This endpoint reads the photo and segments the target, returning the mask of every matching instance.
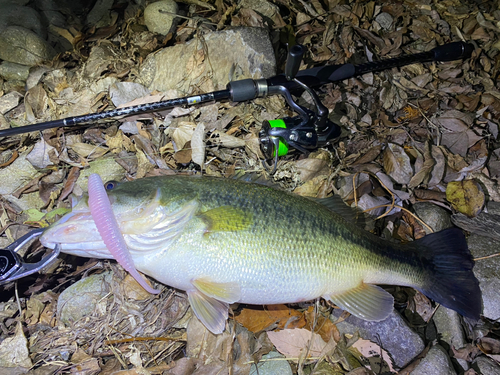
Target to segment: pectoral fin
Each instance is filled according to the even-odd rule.
[[[219,334],[223,332],[225,328],[225,324],[228,317],[228,313],[229,305],[226,303],[210,297],[195,289],[187,291],[188,299],[195,315],[212,333]]]
[[[239,284],[235,282],[225,283],[217,283],[212,281],[208,278],[200,278],[192,280],[192,284],[201,292],[206,295],[213,298],[230,304],[239,301],[241,294],[241,290]]]
[[[351,289],[342,293],[325,296],[326,299],[329,299],[339,307],[349,312],[356,317],[369,321],[381,321],[387,318],[390,313],[392,312],[394,300],[390,294],[378,286],[362,283],[359,287]]]

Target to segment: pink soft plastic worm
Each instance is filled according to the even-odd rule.
[[[110,202],[105,190],[102,180],[98,174],[91,174],[88,179],[88,203],[90,211],[98,231],[102,238],[106,246],[112,255],[123,268],[147,291],[153,294],[158,294],[162,291],[153,289],[139,273],[136,269],[111,207]]]

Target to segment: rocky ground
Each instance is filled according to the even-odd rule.
[[[450,41],[467,41],[474,47],[471,57],[462,61],[419,63],[356,77],[318,88],[318,94],[329,111],[329,119],[343,128],[340,137],[331,144],[307,155],[295,152],[280,158],[275,175],[269,176],[261,162],[259,134],[263,121],[294,115],[281,96],[272,96],[241,103],[221,102],[0,138],[1,247],[36,227],[45,227],[71,208],[71,196],[85,193],[88,174],[99,173],[104,180],[127,180],[174,173],[196,173],[229,178],[246,174],[260,175],[297,194],[322,198],[334,194],[371,215],[371,231],[389,239],[407,242],[455,225],[465,230],[483,297],[483,312],[480,322],[469,321],[409,288],[389,287],[396,300],[395,311],[382,323],[365,322],[321,301],[297,305],[263,306],[235,305],[225,333],[214,336],[192,314],[184,293],[165,287],[159,298],[146,294],[115,262],[64,256],[43,273],[0,287],[0,373],[5,374],[358,374],[500,374],[499,320],[500,316],[500,198],[499,89],[500,11],[498,2],[429,1],[369,2],[342,1],[232,0],[135,1],[0,0],[0,130],[30,124],[224,89],[229,80],[268,77],[283,72],[288,46],[301,43],[307,49],[300,69],[330,64],[361,63],[426,51]],[[25,253],[28,260],[40,257],[44,250],[37,242]],[[304,94],[296,101],[310,107],[310,95]]]

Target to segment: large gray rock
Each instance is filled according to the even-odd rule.
[[[171,30],[175,16],[178,11],[178,7],[176,2],[172,0],[162,0],[150,4],[145,8],[144,13],[144,20],[145,24],[149,31],[160,34],[165,35]]]
[[[42,38],[45,38],[47,34],[46,30],[43,26],[41,18],[37,11],[32,8],[25,6],[10,4],[0,4],[0,33],[10,26],[19,26],[32,31]]]
[[[406,365],[424,349],[424,344],[420,336],[411,330],[397,312],[393,311],[388,318],[380,322],[369,322],[355,317],[351,315],[345,320],[336,324],[341,334],[353,334],[358,331],[362,338],[375,342],[380,343],[382,348],[386,350],[393,357],[395,365],[402,368]],[[335,309],[332,314],[334,322],[343,311],[339,309]]]
[[[439,345],[436,345],[430,349],[426,356],[417,366],[411,373],[413,375],[457,375],[444,348]]]
[[[60,321],[66,324],[70,324],[75,322],[86,316],[91,315],[95,310],[98,303],[109,291],[109,284],[112,278],[112,272],[107,272],[100,274],[95,274],[81,280],[72,285],[61,293],[58,299],[57,308],[57,313]]]
[[[457,312],[440,305],[433,317],[433,318],[440,340],[444,341],[443,346],[447,348],[449,354],[452,347],[456,349],[462,348],[467,344],[463,328],[461,322],[461,318]],[[461,367],[466,371],[469,367],[468,362],[462,359],[457,359],[457,361]]]
[[[472,367],[480,374],[483,375],[496,375],[500,374],[500,365],[491,359],[485,356],[479,356],[474,362]]]
[[[96,28],[109,26],[111,19],[111,11],[114,1],[115,0],[96,0],[94,5],[90,12],[88,13],[86,22],[90,26],[95,26]]]
[[[22,65],[10,62],[5,61],[0,64],[0,76],[7,80],[15,80],[26,81],[28,77],[29,73],[29,67]]]
[[[46,60],[54,58],[55,52],[51,46],[46,41],[30,30],[17,26],[8,26],[0,35],[0,59],[11,62],[31,66],[36,65]]]
[[[23,186],[29,181],[40,175],[40,171],[39,173],[26,158],[28,153],[23,153],[11,164],[6,167],[0,169],[0,195],[5,196],[12,194],[18,189]]]
[[[483,315],[488,318],[494,320],[500,319],[500,257],[493,257],[484,259],[476,260],[474,268],[474,273],[479,281],[483,300]],[[474,234],[468,238],[468,246],[474,258],[479,258],[498,253],[500,248],[500,242],[492,239]]]
[[[267,78],[275,75],[276,67],[274,53],[267,30],[260,28],[241,27],[234,29],[209,33],[203,36],[203,40],[195,38],[187,43],[165,48],[148,56],[140,70],[140,82],[151,90],[167,91],[173,89],[177,90],[184,94],[190,94],[195,88],[200,92],[208,92],[224,89],[229,81],[234,79],[254,78]]]

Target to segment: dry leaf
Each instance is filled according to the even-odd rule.
[[[43,169],[50,165],[54,164],[50,158],[51,152],[55,156],[57,156],[57,150],[53,147],[48,144],[42,137],[35,145],[31,152],[26,156],[26,160],[28,160],[35,168]]]
[[[368,360],[368,367],[376,373],[388,373],[386,371],[395,372],[393,360],[389,353],[378,345],[368,340],[363,339],[359,339],[350,347],[358,350],[360,354]],[[381,364],[381,358],[383,361]]]
[[[204,142],[205,134],[205,125],[200,122],[196,127],[193,133],[191,141],[192,157],[193,162],[197,164],[203,168],[203,166],[205,159],[205,140]]]
[[[196,128],[196,124],[193,122],[181,121],[177,127],[171,135],[172,139],[175,144],[176,150],[178,151],[182,150],[187,142],[190,141]]]
[[[413,176],[413,170],[411,165],[409,156],[405,152],[402,146],[391,143],[390,142],[384,151],[383,158],[384,168],[387,174],[395,181],[400,184],[408,184]]]
[[[310,306],[304,314],[307,322],[307,326],[305,328],[310,330],[320,335],[322,339],[326,342],[328,342],[333,339],[337,342],[341,341],[340,340],[340,333],[336,325],[329,318],[322,315],[318,313],[314,310],[314,306]]]
[[[84,158],[92,159],[96,159],[101,157],[110,150],[106,147],[98,146],[85,143],[79,142],[72,144],[70,148],[80,156]]]
[[[15,335],[4,339],[0,344],[0,367],[15,367],[19,366],[29,368],[33,365],[29,356],[27,337],[24,336],[22,324],[19,322],[16,327]]]
[[[307,358],[319,358],[327,351],[333,350],[335,347],[335,341],[331,341],[327,344],[321,337],[320,335],[303,328],[297,329],[287,329],[276,332],[267,332],[268,337],[279,352],[288,358],[297,359],[307,353]]]
[[[279,329],[290,328],[301,328],[305,326],[306,322],[303,314],[285,305],[268,305],[260,307],[256,306],[251,308],[244,308],[234,319],[250,331],[255,333],[262,331],[272,326]]]
[[[218,136],[218,138],[214,140],[224,147],[231,148],[244,147],[246,143],[243,139],[235,137],[236,136],[229,135],[221,131],[214,131],[214,135]]]
[[[480,213],[485,201],[485,196],[479,184],[474,180],[467,180],[463,181],[453,181],[448,183],[446,191],[446,198],[452,205],[454,209],[470,217],[475,217]]]

